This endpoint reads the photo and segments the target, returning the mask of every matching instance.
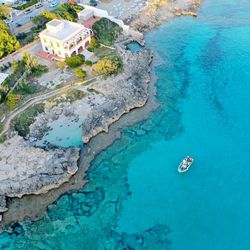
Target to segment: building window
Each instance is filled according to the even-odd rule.
[[[51,41],[50,43],[51,47],[53,47],[53,43]]]
[[[45,50],[48,51],[48,49],[49,48],[45,47]]]
[[[60,45],[57,41],[57,47],[60,47]]]
[[[58,54],[61,55],[61,53],[62,52],[58,51]]]
[[[45,38],[43,39],[44,43],[47,43],[47,40]]]

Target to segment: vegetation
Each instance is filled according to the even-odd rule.
[[[45,28],[45,24],[49,21],[53,19],[63,19],[71,21],[77,21],[77,13],[83,9],[83,7],[78,5],[70,5],[65,3],[63,4],[53,11],[51,11],[43,10],[41,14],[37,16],[32,19],[33,23],[37,25],[39,27]]]
[[[106,18],[102,18],[96,22],[92,27],[92,29],[96,35],[100,43],[101,43],[108,46],[111,45],[113,45],[115,41],[119,35],[122,31],[122,28],[117,24]]]
[[[23,95],[33,94],[37,92],[37,89],[34,87],[30,85],[25,81],[22,82],[16,87],[15,92],[16,93]]]
[[[20,44],[16,38],[16,37],[11,35],[9,31],[8,27],[1,19],[0,21],[0,58],[1,58],[15,51],[20,48]]]
[[[37,77],[44,73],[48,72],[48,67],[44,65],[40,65],[37,60],[36,60],[32,54],[24,52],[22,56],[22,60],[25,66],[25,69],[33,76]]]
[[[2,4],[0,4],[0,18],[1,20],[5,19],[9,19],[10,17],[11,6],[10,8],[9,6]]]
[[[61,17],[63,19],[71,21],[77,21],[77,13],[82,10],[83,10],[83,7],[78,5],[71,5],[64,3],[55,10],[54,9],[54,13],[55,13]]]
[[[73,103],[74,101],[82,99],[84,97],[85,97],[86,94],[83,92],[79,90],[75,89],[68,91],[67,94],[67,101],[70,101],[68,102]]]
[[[69,67],[74,68],[78,67],[82,65],[84,63],[85,59],[83,55],[76,55],[78,56],[73,56],[69,58],[67,58],[66,57],[65,62]]]
[[[32,71],[32,76],[37,77],[41,76],[42,74],[48,72],[48,70],[49,70],[47,66],[43,65],[37,65],[36,67],[32,68],[31,73]]]
[[[66,63],[63,61],[58,61],[57,60],[56,65],[58,68],[62,68],[65,67]]]
[[[43,112],[44,112],[44,104],[38,104],[29,108],[12,121],[14,128],[18,133],[21,136],[25,137],[29,132],[29,126],[34,122],[37,115]]]
[[[60,96],[50,98],[49,101],[57,104],[65,102],[73,103],[74,101],[82,99],[86,94],[82,91],[77,89],[74,89],[63,92]]]
[[[25,4],[15,7],[15,9],[19,10],[23,10],[29,7],[34,5],[40,1],[38,0],[30,0],[25,3]]]
[[[6,135],[0,135],[0,143],[3,143],[6,139]]]
[[[87,74],[86,75],[86,71],[82,70],[81,68],[77,68],[76,70],[75,68],[75,75],[80,78],[83,79],[85,79]]]
[[[100,44],[98,40],[96,39],[98,38],[92,37],[91,36],[90,45],[89,43],[89,48],[96,49],[94,48],[99,48],[100,46]]]
[[[21,60],[17,61],[13,61],[12,67],[13,73],[6,78],[1,87],[1,97],[0,102],[5,101],[6,105],[11,109],[13,109],[21,99],[21,95],[32,94],[36,92],[36,87],[32,86],[31,81],[33,77],[37,77],[44,73],[48,71],[48,66],[40,65],[37,61],[32,55],[33,54],[24,53]]]
[[[89,60],[86,60],[84,64],[87,66],[92,66],[93,62]]]
[[[123,64],[121,58],[118,56],[108,56],[102,58],[95,64],[94,64],[92,69],[95,73],[107,76],[114,74],[117,74],[121,72],[123,68]]]
[[[13,109],[17,104],[20,100],[21,98],[21,96],[17,94],[11,93],[7,96],[6,103],[7,107],[10,107],[8,108]]]
[[[0,90],[0,103],[3,103],[5,99],[6,95],[6,93],[2,90]]]

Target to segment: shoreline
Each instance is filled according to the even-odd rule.
[[[62,184],[59,188],[51,190],[47,193],[36,195],[26,195],[21,198],[14,198],[8,199],[8,211],[4,214],[4,218],[0,226],[0,230],[8,230],[8,225],[19,221],[32,220],[37,220],[45,215],[44,211],[46,211],[47,207],[51,205],[61,196],[66,193],[72,192],[81,189],[84,185],[88,183],[88,180],[84,179],[88,170],[96,156],[111,145],[121,137],[121,130],[146,119],[150,116],[151,112],[159,108],[155,98],[156,92],[156,88],[155,84],[157,79],[155,75],[152,75],[152,79],[148,86],[149,96],[147,102],[143,107],[132,110],[114,123],[110,125],[108,133],[103,132],[92,138],[88,144],[84,145],[83,149],[81,150],[78,171],[71,178],[68,182]],[[154,64],[150,67],[154,67]]]
[[[158,105],[155,96],[157,91],[155,85],[156,81],[156,77],[151,71],[151,80],[148,85],[148,98],[143,105],[135,107],[123,113],[115,120],[111,121],[108,125],[107,129],[102,129],[88,138],[88,143],[84,145],[81,151],[78,167],[78,171],[70,178],[68,182],[63,183],[60,187],[50,190],[48,193],[36,195],[24,195],[21,199],[17,198],[7,198],[8,211],[4,213],[4,216],[0,226],[0,230],[4,230],[10,224],[18,221],[29,220],[36,220],[44,216],[44,212],[49,205],[56,201],[59,197],[65,193],[79,190],[89,181],[85,179],[87,171],[91,165],[91,163],[99,153],[106,149],[121,137],[121,130],[148,118],[153,110],[157,109]],[[171,18],[162,20],[153,27],[142,32],[146,32],[177,16],[173,15]],[[152,69],[156,63],[153,60],[153,64],[149,67]]]

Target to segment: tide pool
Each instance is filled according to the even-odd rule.
[[[161,58],[162,64],[155,66],[154,71],[157,77],[157,97],[160,107],[146,120],[123,130],[122,137],[97,157],[88,173],[89,184],[77,192],[64,195],[48,208],[43,218],[35,222],[28,221],[14,224],[9,232],[5,232],[0,235],[0,248],[7,249],[82,249],[90,250],[141,249],[157,250],[161,249],[186,250],[244,250],[250,247],[250,216],[248,212],[250,208],[250,172],[248,166],[250,159],[249,107],[250,103],[250,3],[245,0],[220,0],[206,0],[201,9],[198,18],[185,17],[177,18],[146,35],[146,46],[154,51]],[[177,170],[178,164],[188,154],[196,160],[187,173],[181,175]]]

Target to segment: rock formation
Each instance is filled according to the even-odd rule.
[[[0,144],[0,184],[0,213],[7,211],[6,201],[6,197],[17,197],[21,198],[23,195],[30,194],[36,194],[45,193],[54,188],[58,187],[63,183],[68,181],[71,176],[75,174],[78,169],[77,164],[79,157],[79,148],[57,149],[52,149],[45,151],[44,149],[32,147],[20,136],[15,136],[2,144]]]
[[[141,52],[135,53],[128,51],[122,54],[125,67],[124,71],[122,74],[94,84],[91,87],[105,96],[107,101],[103,105],[98,107],[89,114],[83,125],[83,142],[86,143],[94,136],[101,132],[108,132],[109,125],[116,121],[124,114],[135,108],[144,106],[148,98],[148,84],[150,81],[150,65],[152,61],[152,53],[148,50],[142,50]]]

